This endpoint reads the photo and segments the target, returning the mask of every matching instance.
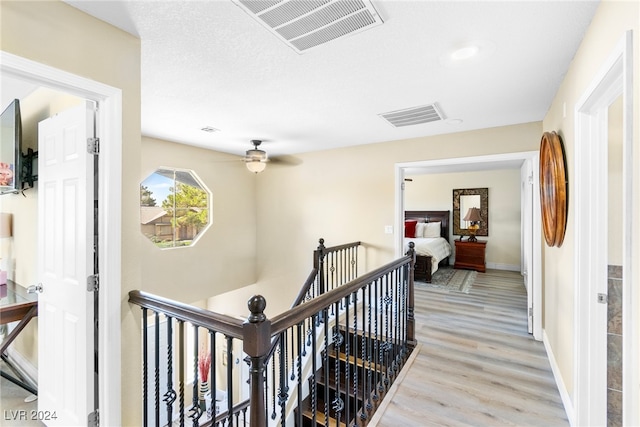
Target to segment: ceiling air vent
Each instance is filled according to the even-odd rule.
[[[363,31],[383,23],[381,18],[369,0],[232,0],[265,27],[297,52],[302,53],[318,46],[345,36]]]
[[[434,103],[430,105],[428,105],[399,110],[380,114],[378,115],[395,127],[401,127],[426,123],[443,120],[445,118]]]

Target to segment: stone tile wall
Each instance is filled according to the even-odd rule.
[[[622,426],[622,310],[622,267],[609,265],[608,268],[608,314],[607,337],[607,410],[608,427]]]

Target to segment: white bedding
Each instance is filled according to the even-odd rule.
[[[408,249],[408,242],[414,242],[415,246],[416,255],[432,256],[432,274],[437,271],[439,262],[452,254],[452,249],[447,240],[441,237],[436,238],[405,238],[405,254]]]

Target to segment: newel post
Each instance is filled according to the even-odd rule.
[[[407,340],[408,344],[414,347],[418,344],[415,338],[415,328],[414,305],[414,272],[416,259],[415,246],[414,242],[409,242],[409,248],[407,255],[411,257],[411,261],[409,265],[408,286],[407,317]]]
[[[265,388],[264,373],[265,369],[264,362],[271,345],[271,322],[265,317],[264,310],[266,306],[266,301],[264,297],[260,295],[255,295],[248,302],[248,307],[251,314],[248,316],[247,320],[243,325],[243,342],[244,352],[249,356],[250,366],[250,427],[262,427],[267,425],[265,402]]]

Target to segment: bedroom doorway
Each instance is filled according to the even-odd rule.
[[[505,169],[513,169],[520,177],[520,207],[522,216],[520,229],[521,243],[521,260],[520,271],[526,279],[529,309],[529,320],[530,332],[535,340],[542,341],[542,320],[541,241],[528,236],[541,235],[539,198],[535,196],[539,193],[538,174],[533,172],[537,170],[539,163],[539,151],[523,152],[463,158],[456,158],[399,163],[395,165],[395,216],[394,220],[396,230],[403,230],[404,225],[405,197],[404,192],[406,176],[425,174],[439,174],[461,172],[486,171]],[[396,256],[401,256],[403,251],[403,237],[401,232],[396,233],[395,248]],[[503,266],[497,265],[493,268],[515,269],[512,266]],[[439,205],[437,209],[451,209],[451,205],[447,204],[448,208]]]
[[[99,247],[100,258],[99,262],[100,280],[101,284],[99,314],[100,333],[98,339],[101,351],[98,369],[100,373],[99,394],[100,421],[107,425],[116,425],[120,423],[121,390],[120,349],[120,299],[121,197],[122,107],[122,90],[43,64],[0,50],[0,74],[24,81],[37,86],[46,87],[96,102],[101,106],[96,125],[102,141],[99,159],[99,169],[98,178],[102,184],[99,190],[98,198],[100,202],[98,213],[100,219],[98,232],[100,236]],[[86,248],[90,253],[93,248]]]

